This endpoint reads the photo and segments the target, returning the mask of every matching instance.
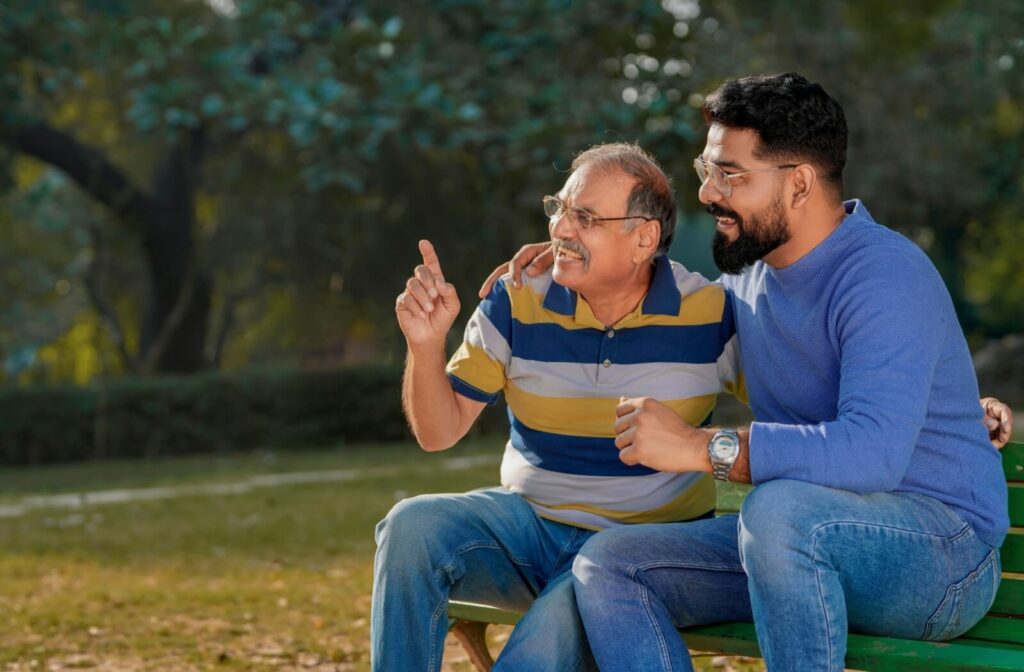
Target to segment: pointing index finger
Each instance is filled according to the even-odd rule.
[[[434,276],[438,283],[445,283],[444,277],[438,257],[432,244],[427,240],[419,240],[419,250],[422,256],[424,263]]]

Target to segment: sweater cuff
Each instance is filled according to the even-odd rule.
[[[771,464],[770,431],[761,423],[755,422],[750,425],[750,430],[748,442],[748,458],[751,483],[755,485],[772,479],[773,465]]]

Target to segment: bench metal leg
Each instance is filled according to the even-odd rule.
[[[479,672],[490,672],[494,662],[486,645],[486,636],[487,623],[457,619],[449,630],[455,635],[469,657],[471,662]]]

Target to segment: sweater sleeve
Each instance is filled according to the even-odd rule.
[[[950,329],[958,328],[949,295],[936,271],[924,258],[892,251],[877,254],[839,281],[828,312],[828,337],[838,349],[840,373],[836,419],[807,425],[754,422],[751,428],[750,459],[752,480],[755,484],[779,478],[800,480],[860,493],[893,491],[903,480],[920,432],[925,423],[935,369]]]

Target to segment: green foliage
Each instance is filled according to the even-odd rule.
[[[241,452],[280,446],[327,446],[367,440],[381,441],[407,439],[410,435],[401,409],[400,368],[392,366],[357,366],[331,371],[249,370],[231,374],[208,373],[190,376],[127,377],[91,387],[58,386],[0,387],[0,464],[36,464],[105,458],[175,456],[184,454]],[[486,411],[475,431],[508,433],[503,405]]]
[[[366,439],[392,440],[409,436],[400,406],[399,371],[392,368],[368,367],[318,373],[275,371],[248,372],[229,376],[207,374],[190,377],[124,378],[97,388],[57,387],[6,388],[0,391],[0,461],[8,464],[57,462],[107,457],[160,456],[202,452],[244,451],[271,445],[322,445]]]
[[[852,130],[846,193],[865,199],[877,219],[912,236],[932,255],[950,287],[966,326],[990,337],[1013,327],[982,304],[1013,306],[1012,283],[980,281],[975,270],[983,239],[965,233],[968,221],[1020,221],[1024,215],[1024,117],[1022,4],[1013,0],[914,0],[909,3],[730,0],[702,3],[689,0],[458,0],[369,2],[258,0],[223,3],[164,0],[45,3],[15,0],[0,7],[0,145],[0,171],[14,190],[0,223],[22,233],[33,219],[34,238],[0,232],[3,279],[13,278],[16,295],[0,308],[0,355],[10,373],[49,366],[33,356],[81,321],[87,273],[96,276],[125,332],[109,336],[127,359],[138,353],[154,276],[139,244],[151,221],[124,226],[99,206],[86,211],[52,172],[26,171],[11,134],[40,121],[73,135],[121,168],[140,191],[186,137],[201,136],[205,150],[194,169],[195,198],[161,201],[160,208],[188,210],[195,243],[186,256],[211,278],[209,322],[200,322],[206,363],[219,368],[303,361],[321,351],[396,359],[403,347],[393,321],[393,300],[417,259],[415,240],[433,239],[469,314],[480,279],[521,244],[547,235],[538,198],[557,189],[574,154],[596,141],[637,140],[656,155],[674,178],[685,217],[676,251],[706,245],[690,226],[703,226],[690,161],[703,145],[700,97],[728,76],[796,69],[824,83],[844,103]],[[94,263],[100,238],[111,250],[104,265]],[[71,283],[70,295],[53,295],[60,279]],[[110,374],[129,367],[111,364],[100,368]],[[93,321],[112,331],[110,315]]]
[[[1021,243],[1024,221],[1020,212],[997,212],[991,221],[972,221],[967,231],[968,253],[965,259],[965,275],[968,294],[976,308],[979,320],[988,326],[993,335],[1015,334],[1024,333],[1024,275],[1021,271],[1024,266],[1024,247]]]

